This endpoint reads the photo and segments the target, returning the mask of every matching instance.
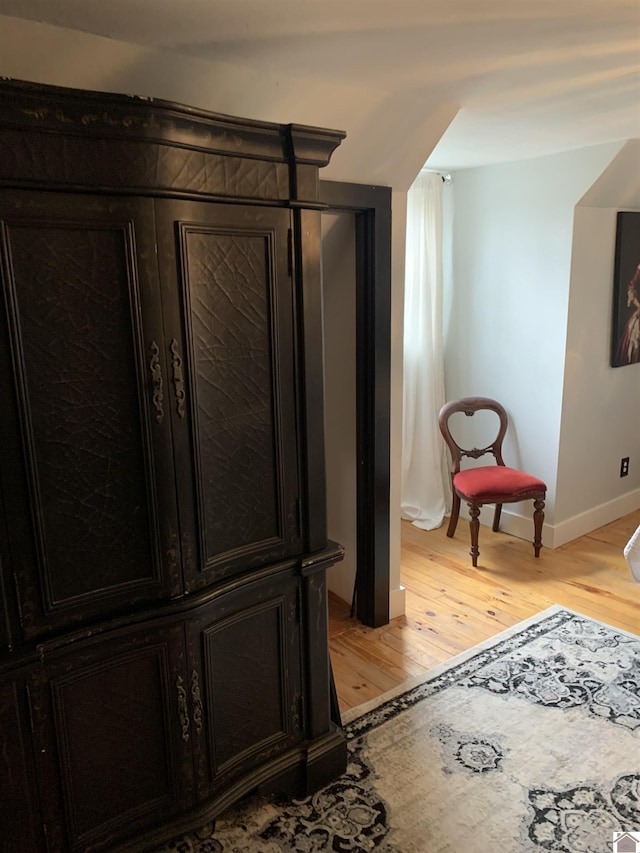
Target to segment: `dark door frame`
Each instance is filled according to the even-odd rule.
[[[357,548],[354,599],[357,618],[366,625],[376,628],[389,622],[390,480],[390,371],[391,349],[391,188],[321,180],[319,195],[328,212],[351,212],[355,214],[356,270],[356,378],[357,484]]]

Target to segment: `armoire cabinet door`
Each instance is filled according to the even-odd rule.
[[[271,759],[275,760],[303,738],[298,578],[286,572],[258,581],[247,587],[225,594],[197,611],[187,627],[188,665],[191,694],[194,711],[193,741],[197,791],[202,800],[263,766]]]
[[[9,369],[0,389],[0,475],[8,516],[8,542],[0,543],[2,562],[16,583],[25,635],[30,637],[180,592],[179,549],[168,394],[154,230],[153,201],[4,190],[0,196],[2,299],[0,306],[0,352]]]
[[[165,336],[173,395],[171,399],[185,585],[188,592],[213,580],[296,554],[301,551],[295,364],[294,296],[289,248],[290,213],[284,209],[160,200],[156,202],[157,235],[165,317]]]
[[[26,684],[21,674],[17,673],[0,679],[0,853],[40,853],[45,847],[43,824],[40,815],[35,778],[35,769],[30,729],[28,723]]]
[[[31,695],[35,738],[39,753],[40,788],[51,851],[104,850],[143,831],[146,827],[163,823],[189,809],[193,803],[193,759],[184,654],[184,628],[180,622],[172,626],[132,630],[113,639],[87,644],[48,663],[45,656],[45,677]]]

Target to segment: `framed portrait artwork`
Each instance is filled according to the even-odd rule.
[[[614,272],[613,315],[611,357],[611,367],[618,367],[640,362],[640,212],[618,212],[617,217]]]

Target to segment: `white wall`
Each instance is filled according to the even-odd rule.
[[[618,210],[640,210],[640,140],[628,142],[579,203],[575,210],[567,340],[556,502],[554,544],[560,544],[612,520],[640,506],[640,364],[612,369],[610,361],[616,215]],[[621,457],[630,456],[630,473],[625,479],[619,476]]]
[[[447,399],[470,395],[490,396],[503,402],[512,423],[505,447],[505,460],[542,478],[548,485],[544,543],[553,546],[565,380],[565,354],[570,316],[569,287],[572,276],[572,248],[574,236],[574,208],[622,148],[622,143],[612,143],[542,158],[457,172],[454,176],[453,259],[445,334],[445,378]],[[530,506],[517,504],[503,509],[503,529],[528,538],[531,534]],[[597,412],[604,442],[612,413]],[[600,286],[610,295],[613,271],[610,267]],[[582,239],[587,243],[591,238],[586,231]],[[607,327],[608,316],[602,318],[603,327]],[[564,505],[564,514],[574,510]]]

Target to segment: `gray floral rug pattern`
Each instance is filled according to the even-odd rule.
[[[323,850],[337,853],[460,853],[536,853],[604,853],[612,850],[613,832],[640,830],[640,638],[556,606],[423,676],[422,681],[361,709],[344,725],[349,745],[348,771],[333,783],[305,800],[281,803],[256,799],[245,800],[214,823],[162,847],[162,853],[310,853]]]

